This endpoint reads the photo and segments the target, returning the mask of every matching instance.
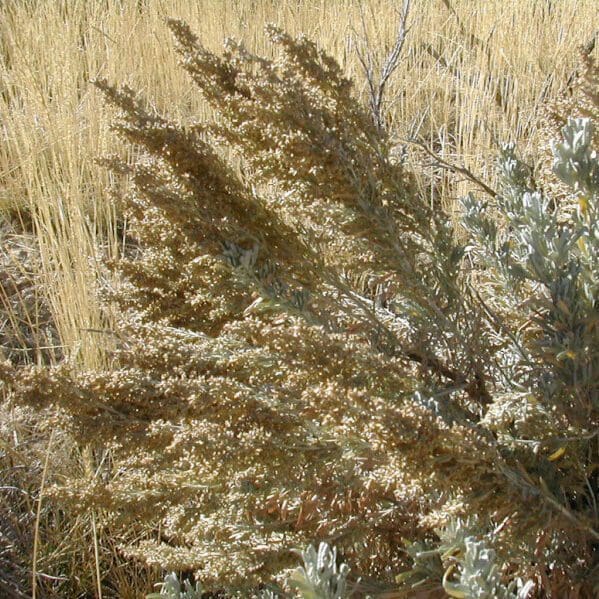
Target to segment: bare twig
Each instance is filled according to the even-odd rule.
[[[392,75],[398,67],[408,31],[407,23],[410,9],[411,0],[404,0],[402,8],[399,14],[399,21],[397,33],[393,47],[385,59],[379,74],[375,73],[373,52],[366,31],[363,12],[362,16],[363,42],[365,48],[364,52],[357,50],[358,58],[364,70],[369,90],[369,104],[373,118],[380,131],[385,129],[383,110],[383,102],[387,84]]]
[[[499,195],[498,192],[493,189],[473,173],[467,167],[456,165],[445,160],[433,151],[422,141],[412,139],[410,140],[406,140],[406,143],[418,146],[426,152],[435,161],[435,165],[450,171],[461,174],[484,191],[486,193],[495,199]]]

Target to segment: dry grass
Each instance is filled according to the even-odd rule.
[[[372,0],[363,3],[348,0],[272,1],[163,0],[152,2],[81,0],[8,0],[2,4],[0,24],[2,142],[0,146],[0,203],[6,206],[27,206],[31,210],[42,255],[47,288],[62,343],[76,353],[80,362],[91,367],[102,359],[103,336],[84,331],[104,326],[93,290],[98,273],[93,261],[100,245],[110,256],[118,251],[114,211],[107,199],[110,183],[107,173],[94,166],[94,157],[119,149],[106,128],[110,118],[89,80],[100,76],[145,92],[157,106],[181,118],[208,116],[208,111],[177,64],[163,18],[169,16],[185,19],[209,48],[219,48],[225,35],[241,38],[252,50],[269,54],[262,31],[265,22],[273,21],[293,34],[305,32],[341,62],[350,77],[364,81],[354,45],[367,33],[373,48],[384,50],[395,36],[395,3],[388,0]],[[398,140],[420,135],[445,158],[461,160],[484,176],[498,140],[514,139],[534,148],[536,113],[541,103],[564,87],[573,69],[574,49],[594,34],[596,3],[592,0],[502,2],[498,0],[482,2],[429,0],[413,4],[405,57],[389,89],[389,114]],[[451,197],[464,191],[464,184],[435,190],[435,196]]]
[[[106,362],[107,335],[97,332],[110,327],[110,316],[101,312],[96,293],[98,279],[106,280],[102,259],[119,254],[119,220],[109,197],[113,180],[93,162],[98,155],[124,151],[107,129],[111,117],[89,80],[102,77],[141,90],[160,108],[183,120],[211,116],[176,60],[164,17],[184,18],[209,48],[218,49],[226,35],[240,39],[261,55],[271,53],[262,33],[265,22],[274,22],[293,34],[304,32],[335,57],[365,93],[364,79],[355,49],[365,35],[382,57],[394,38],[397,19],[393,0],[176,0],[5,0],[0,7],[0,206],[5,213],[17,209],[27,212],[38,253],[38,272],[31,274],[44,290],[46,307],[57,333],[61,351],[75,363],[92,368]],[[537,138],[537,113],[541,105],[566,87],[574,68],[576,47],[590,39],[597,29],[596,0],[487,0],[483,2],[426,0],[414,3],[403,61],[388,91],[390,127],[400,146],[406,138],[420,137],[447,161],[462,162],[485,178],[499,141],[514,140],[533,157]],[[40,557],[44,575],[60,579],[41,585],[48,596],[75,596],[86,589],[92,596],[96,583],[92,523],[64,519],[66,515],[42,511]],[[25,417],[4,416],[0,460],[15,491],[2,490],[3,500],[20,496],[16,529],[23,538],[15,546],[14,559],[26,560],[36,496],[47,435]],[[102,532],[98,558],[105,580],[105,596],[111,596],[109,589],[126,579],[108,536]],[[467,190],[469,183],[451,179],[432,166],[427,176],[431,201],[448,201]],[[93,470],[93,458],[68,449],[67,439],[55,445],[49,471],[50,480],[66,467]],[[12,310],[3,285],[2,317],[16,332],[18,320],[40,321],[37,306],[24,313]],[[136,590],[120,585],[117,596],[135,596]],[[66,587],[59,580],[64,577],[79,581]],[[41,330],[31,338],[48,341]],[[136,580],[146,580],[143,571]]]

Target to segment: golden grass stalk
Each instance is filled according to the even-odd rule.
[[[32,599],[36,599],[37,595],[38,555],[38,551],[40,542],[39,536],[40,532],[40,521],[45,488],[48,469],[54,435],[54,431],[52,431],[48,443],[45,456],[37,504],[36,511],[36,516],[34,530],[33,555],[32,564]]]
[[[0,203],[30,208],[44,259],[46,284],[63,345],[77,353],[78,362],[90,366],[101,361],[106,337],[88,332],[105,326],[94,292],[98,276],[98,246],[103,246],[109,256],[118,252],[114,211],[108,202],[109,176],[93,164],[94,157],[116,149],[106,133],[107,114],[88,80],[99,77],[130,84],[155,99],[158,109],[167,109],[176,118],[204,118],[212,113],[190,90],[188,78],[177,67],[163,20],[166,16],[186,20],[210,50],[219,46],[226,34],[243,40],[251,50],[268,55],[261,31],[265,22],[272,21],[293,35],[304,32],[340,61],[350,77],[361,81],[362,74],[355,48],[365,33],[382,50],[394,40],[396,23],[395,4],[389,0],[290,2],[226,2],[203,0],[192,3],[176,0],[153,2],[82,0],[29,2],[9,0],[0,7],[0,105],[3,133],[0,145]],[[398,140],[418,135],[446,159],[460,158],[472,169],[486,176],[496,140],[535,142],[534,115],[541,102],[563,87],[572,71],[573,50],[593,34],[596,5],[593,0],[506,3],[496,0],[480,3],[458,0],[452,3],[430,0],[414,4],[410,17],[407,53],[389,89],[387,112]],[[431,202],[440,196],[456,197],[470,186],[467,182],[449,186],[446,175],[432,168]]]

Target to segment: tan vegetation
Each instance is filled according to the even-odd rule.
[[[448,364],[460,365],[449,379],[462,389],[460,411],[486,405],[484,324],[465,312],[429,338],[414,338],[408,326],[366,309],[368,298],[386,308],[398,289],[412,302],[430,282],[420,270],[431,266],[420,254],[443,227],[423,233],[441,207],[453,211],[454,199],[474,186],[426,163],[405,140],[419,137],[439,158],[467,167],[495,185],[490,167],[499,141],[514,140],[533,160],[546,134],[537,112],[572,83],[577,47],[591,39],[597,26],[595,2],[420,2],[413,7],[404,57],[387,94],[390,140],[372,125],[357,99],[367,93],[356,51],[366,43],[382,57],[394,38],[397,15],[389,1],[349,2],[181,2],[13,1],[0,7],[1,94],[0,193],[6,215],[20,213],[20,232],[9,231],[3,292],[5,354],[43,363],[65,360],[53,370],[3,371],[27,402],[47,410],[54,403],[71,414],[68,427],[60,414],[44,427],[26,408],[5,412],[1,446],[10,498],[22,492],[7,561],[16,565],[7,583],[28,584],[28,547],[36,534],[37,596],[143,596],[155,576],[140,566],[132,582],[121,569],[139,555],[151,564],[203,571],[206,580],[251,583],[289,563],[288,550],[309,538],[327,537],[339,541],[354,564],[374,577],[407,567],[401,538],[417,538],[438,525],[446,513],[500,513],[506,503],[519,501],[510,489],[496,497],[469,495],[464,480],[486,479],[487,490],[499,485],[492,464],[505,458],[485,436],[435,423],[409,402],[414,364],[427,382],[448,378]],[[187,75],[178,65],[165,16],[185,19],[206,49],[219,50],[226,35],[242,40],[251,51],[270,60],[281,46],[288,57],[273,68],[229,44],[230,61],[219,62],[208,51],[193,63],[194,38],[180,23],[170,22],[187,63]],[[89,80],[94,78],[121,116],[115,127],[132,145],[119,145],[107,127],[115,118]],[[421,499],[430,489],[454,489],[457,483],[463,494],[450,505]],[[67,480],[71,501],[41,495],[42,471],[48,488]],[[122,254],[124,225],[136,237],[116,275],[106,265]],[[431,452],[446,465],[425,481],[418,477]],[[338,61],[321,62],[313,46],[292,41],[301,31]],[[440,364],[436,344],[458,331],[459,340]],[[532,526],[521,513],[505,525],[505,535]],[[110,87],[104,80],[142,91],[144,100]],[[118,303],[117,315],[98,298],[98,289]],[[266,21],[280,25],[291,37],[271,28],[269,44],[263,31]],[[567,542],[586,542],[584,521]],[[24,261],[11,250],[20,238],[28,249]],[[272,531],[291,520],[296,525],[276,539]],[[187,520],[186,513],[201,506],[205,520]],[[548,509],[556,531],[564,531],[563,518]],[[108,154],[112,171],[97,166],[95,157]],[[133,180],[135,192],[123,192],[122,174]],[[285,138],[288,123],[295,118],[298,136]],[[251,525],[251,519],[272,522],[269,531]],[[222,142],[217,151],[205,140],[216,134]],[[530,467],[524,456],[507,466]],[[204,91],[203,97],[190,83],[189,72]],[[312,122],[292,113],[309,109]],[[583,427],[569,412],[563,422]],[[352,93],[343,76],[359,83]],[[49,430],[57,428],[46,454]],[[235,85],[224,76],[235,70]]]
[[[3,141],[0,145],[0,201],[6,206],[28,206],[32,211],[44,263],[47,288],[62,342],[86,365],[99,361],[104,337],[84,331],[104,327],[93,290],[98,268],[90,258],[98,255],[98,246],[111,256],[119,252],[113,205],[107,199],[112,184],[106,172],[94,167],[94,159],[117,148],[107,129],[110,117],[98,94],[89,84],[90,79],[106,77],[145,92],[159,110],[167,110],[174,118],[203,120],[213,113],[204,101],[190,90],[188,78],[178,68],[163,18],[181,18],[197,32],[206,48],[218,49],[226,36],[244,41],[251,50],[267,56],[272,52],[262,34],[264,24],[272,21],[293,35],[302,31],[338,60],[349,77],[360,82],[363,77],[355,49],[363,37],[363,22],[372,45],[383,53],[395,37],[396,18],[394,4],[388,1],[356,2],[349,1],[285,2],[266,0],[258,2],[140,2],[126,1],[112,3],[84,0],[26,2],[10,0],[2,3],[1,42]],[[414,5],[406,54],[388,91],[389,113],[398,140],[421,135],[444,158],[462,161],[481,176],[490,176],[489,163],[499,141],[511,140],[535,147],[536,114],[541,104],[564,88],[574,69],[576,48],[590,39],[596,28],[594,0],[517,2],[451,3],[429,0]],[[431,199],[457,197],[465,186],[446,188],[430,187]]]

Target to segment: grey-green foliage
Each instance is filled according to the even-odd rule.
[[[591,148],[593,136],[593,127],[590,119],[570,119],[568,123],[563,129],[563,141],[554,143],[553,148],[555,158],[554,170],[558,177],[577,191],[596,194],[599,187],[599,163],[597,159],[597,152]]]
[[[596,152],[590,147],[593,131],[589,119],[571,119],[563,130],[563,141],[554,145],[554,171],[571,189],[571,201],[556,207],[553,201],[528,183],[529,170],[516,157],[513,146],[506,146],[499,157],[503,188],[495,206],[504,222],[505,230],[500,233],[495,222],[496,215],[489,215],[486,205],[469,196],[463,200],[464,214],[463,224],[473,237],[473,252],[481,262],[495,268],[503,277],[506,290],[511,291],[515,299],[526,300],[526,306],[544,335],[536,344],[521,343],[515,334],[512,338],[514,352],[518,355],[519,373],[512,379],[515,384],[539,385],[547,403],[566,402],[573,396],[587,398],[595,409],[599,407],[598,386],[599,357],[594,323],[597,313],[596,297],[599,277],[599,225],[597,200],[599,196],[599,165]]]
[[[160,592],[147,595],[145,599],[201,599],[203,591],[200,583],[198,581],[194,586],[187,580],[181,582],[175,572],[171,572],[165,576],[164,582],[160,583],[161,587]]]
[[[415,589],[423,589],[427,582],[442,583],[444,589],[450,597],[458,597],[462,599],[526,599],[535,585],[531,582],[523,583],[520,579],[512,580],[506,586],[502,580],[502,565],[492,547],[494,539],[493,533],[485,533],[476,520],[472,518],[464,520],[458,518],[453,520],[443,529],[438,531],[439,540],[435,543],[424,544],[420,542],[408,544],[407,551],[413,561],[413,569],[398,576],[396,581]]]
[[[448,557],[455,561],[457,556],[464,553],[465,539],[475,531],[479,530],[477,523],[472,519],[463,520],[458,518],[451,521],[447,527],[437,531],[439,540],[435,542],[431,541],[425,542],[421,541],[411,542],[406,542],[406,550],[412,561],[412,566],[410,570],[396,576],[396,582],[415,588],[420,587],[428,581],[442,582],[446,568],[445,563]]]
[[[469,196],[463,199],[463,225],[469,235],[467,252],[486,288],[480,292],[500,341],[495,357],[495,401],[480,423],[496,431],[509,456],[513,450],[522,468],[523,462],[541,481],[542,493],[555,505],[568,505],[570,520],[593,518],[584,500],[567,503],[566,498],[595,492],[584,474],[589,469],[588,458],[594,449],[583,445],[593,438],[591,414],[599,408],[599,350],[597,293],[599,276],[599,161],[592,147],[593,127],[589,119],[571,119],[563,130],[563,139],[554,145],[554,173],[569,187],[569,193],[557,201],[536,188],[532,170],[517,157],[514,145],[505,145],[499,157],[500,192],[493,204]],[[400,583],[421,588],[426,581],[442,581],[445,590],[453,597],[510,599],[528,596],[534,585],[515,580],[504,583],[505,569],[493,549],[496,539],[471,521],[456,520],[429,542],[417,541],[406,548],[413,561],[412,569],[397,578]],[[575,441],[567,449],[559,445],[546,445],[561,448],[553,458],[539,459],[534,450],[544,439],[560,436],[560,419],[567,423],[567,437]],[[525,491],[540,492],[525,483],[534,479],[505,468],[507,478]],[[570,467],[556,468],[552,461],[567,451]],[[502,427],[501,411],[509,413],[510,429]],[[448,412],[445,406],[435,404],[433,412]],[[529,454],[521,448],[531,447]]]
[[[531,444],[536,436],[558,436],[553,428],[562,417],[568,424],[569,436],[580,441],[594,437],[588,431],[592,423],[588,416],[599,408],[599,352],[597,295],[599,276],[599,163],[596,151],[592,150],[593,128],[589,119],[571,119],[563,129],[563,139],[554,145],[554,172],[569,188],[569,194],[557,201],[535,188],[531,170],[518,159],[513,145],[504,146],[500,156],[499,167],[502,188],[493,207],[470,196],[463,200],[463,224],[470,236],[468,252],[483,272],[487,269],[496,276],[490,279],[495,288],[489,308],[505,336],[496,362],[501,365],[502,387],[497,390],[497,397],[535,397],[537,411],[546,415],[536,421],[545,425],[531,434],[530,428],[521,443]],[[521,597],[530,591],[531,584],[502,586],[501,569],[487,540],[472,536],[463,538],[463,550],[457,553],[451,579],[444,578],[446,590],[455,597]],[[532,468],[544,468],[541,475],[554,483],[544,491],[554,505],[564,502],[569,493],[585,484],[594,493],[585,477],[577,478],[576,469],[584,472],[588,467],[584,451],[576,455],[573,444],[569,459],[578,461],[578,468],[552,469],[549,461],[531,460]],[[423,572],[447,564],[433,551],[420,550],[413,563]],[[583,513],[568,512],[571,520],[586,518],[584,500],[575,504]],[[491,425],[501,405],[497,403],[481,423]],[[511,411],[511,422],[519,422],[517,402],[503,406]],[[512,429],[503,439],[520,447],[516,429]],[[513,327],[510,320],[519,312],[524,326]]]
[[[494,550],[488,546],[485,540],[478,540],[473,537],[465,537],[464,542],[464,552],[463,557],[460,561],[459,582],[451,582],[445,578],[443,582],[443,586],[450,596],[468,599],[525,599],[534,586],[531,581],[523,585],[519,580],[511,581],[506,587],[501,581],[501,570],[496,560],[496,555]]]
[[[347,587],[347,576],[350,568],[345,564],[337,565],[337,548],[331,548],[328,544],[323,542],[317,550],[311,545],[301,553],[304,565],[297,568],[290,577],[290,584],[300,592],[302,599],[344,599],[350,596]]]
[[[525,599],[534,586],[532,582],[524,583],[520,580],[513,580],[507,586],[503,584],[501,574],[502,566],[492,548],[493,534],[485,534],[476,520],[472,518],[465,519],[453,519],[444,529],[438,531],[439,541],[427,544],[420,542],[408,544],[407,550],[413,561],[413,569],[396,577],[398,583],[407,584],[414,589],[423,589],[426,582],[440,583],[449,596],[464,599]]]
[[[352,595],[347,586],[347,576],[350,568],[345,564],[337,564],[337,550],[322,542],[317,550],[311,545],[300,554],[303,560],[303,565],[294,570],[289,579],[290,586],[299,592],[301,599],[346,599]],[[147,595],[147,599],[201,599],[203,591],[199,581],[193,588],[190,582],[185,580],[182,584],[174,572],[167,575],[162,583],[160,592]],[[277,599],[284,594],[268,589],[259,592],[258,599]]]
[[[458,583],[453,584],[446,582],[444,586],[448,591],[452,586],[454,591],[459,591],[463,596],[481,599],[489,599],[496,598],[506,599],[513,596],[501,585],[501,577],[495,559],[495,552],[486,546],[485,541],[477,540],[473,537],[468,537],[464,540],[465,551]]]

